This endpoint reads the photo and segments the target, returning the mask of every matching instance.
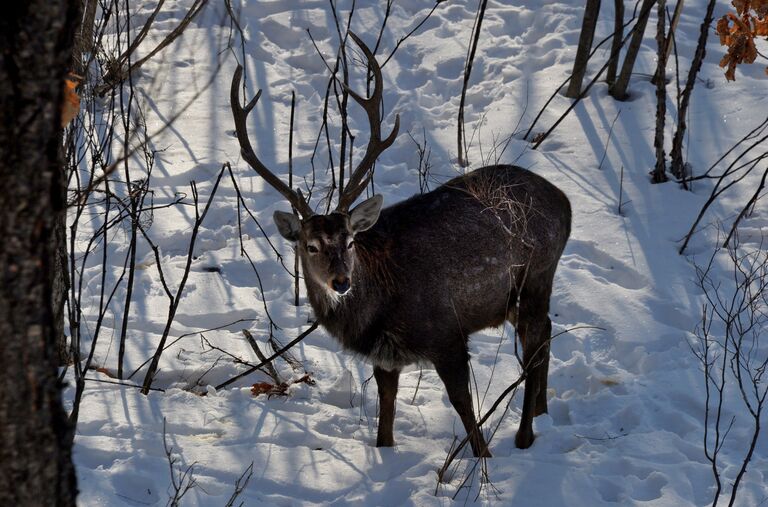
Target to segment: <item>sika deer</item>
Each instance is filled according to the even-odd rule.
[[[522,168],[502,165],[485,167],[456,178],[431,191],[383,209],[381,196],[376,195],[347,211],[368,183],[373,162],[396,139],[399,117],[390,135],[382,140],[380,109],[382,90],[382,73],[372,53],[356,35],[349,33],[367,57],[375,81],[372,97],[365,99],[348,89],[351,97],[366,109],[372,134],[363,159],[352,174],[334,213],[316,216],[300,192],[294,192],[260,162],[251,148],[246,129],[246,117],[255,105],[257,97],[244,107],[240,106],[241,67],[235,72],[231,90],[231,104],[243,158],[297,209],[302,218],[278,210],[273,216],[281,235],[296,244],[305,279],[308,297],[320,324],[346,348],[372,362],[380,399],[377,446],[394,446],[393,427],[399,373],[404,366],[414,363],[432,363],[446,388],[450,400],[465,426],[475,456],[491,456],[474,416],[470,391],[467,344],[469,334],[510,321],[518,330],[527,367],[522,417],[515,441],[518,448],[528,448],[533,443],[532,418],[547,411],[546,392],[551,326],[548,310],[556,266],[570,234],[571,212],[568,197],[546,180]]]

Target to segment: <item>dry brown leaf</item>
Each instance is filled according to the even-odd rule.
[[[724,15],[717,23],[716,28],[716,34],[719,36],[721,45],[729,45],[729,39],[730,31],[728,17]]]
[[[757,13],[758,17],[764,18],[768,16],[768,0],[753,0],[751,3],[752,9]]]
[[[315,385],[315,381],[311,377],[311,373],[305,373],[304,375],[289,382],[284,382],[278,385],[272,384],[268,382],[259,382],[252,385],[251,392],[255,397],[262,394],[267,394],[270,398],[273,396],[284,396],[288,395],[288,390],[291,385],[300,383],[304,383],[311,386]]]
[[[728,48],[726,55],[721,59],[719,66],[727,69],[725,75],[727,80],[731,81],[735,80],[735,72],[738,65],[745,63],[750,64],[756,60],[758,53],[755,41],[756,37],[768,36],[768,0],[733,0],[732,3],[740,17],[733,13],[728,13],[718,20],[716,27],[716,33],[719,37],[720,43]]]
[[[755,36],[764,36],[768,37],[768,16],[763,19],[756,19],[754,22],[754,32]]]
[[[95,371],[103,374],[111,378],[116,378],[116,374],[115,376],[111,371],[104,367],[99,367],[95,368]]]
[[[260,382],[252,384],[251,393],[255,396],[262,394],[269,394],[273,391],[276,386],[270,383],[266,382]]]
[[[79,81],[76,77],[69,76],[65,79],[64,84],[63,97],[61,107],[61,128],[65,127],[76,117],[79,112],[80,106],[80,99],[76,91]]]
[[[737,12],[741,15],[746,11],[748,11],[750,5],[750,1],[748,0],[732,0],[732,4],[736,9]]]

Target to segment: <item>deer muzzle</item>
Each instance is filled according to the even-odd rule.
[[[342,277],[338,277],[333,279],[331,283],[332,288],[340,295],[346,294],[349,290],[351,286],[351,282],[349,277],[344,276]]]

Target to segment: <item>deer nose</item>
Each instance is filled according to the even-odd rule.
[[[349,277],[344,277],[340,279],[334,279],[332,282],[332,287],[338,294],[342,295],[349,291],[351,283]]]

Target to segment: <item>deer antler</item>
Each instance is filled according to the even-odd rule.
[[[373,165],[380,154],[394,142],[399,129],[399,115],[396,115],[393,130],[385,139],[381,138],[381,120],[380,106],[382,102],[383,86],[383,80],[380,67],[372,52],[357,35],[350,31],[349,34],[365,55],[374,77],[374,87],[373,94],[367,98],[362,97],[345,85],[346,92],[365,110],[369,120],[370,138],[364,156],[351,175],[337,206],[337,211],[346,212],[349,207],[362,192],[370,180]]]
[[[261,94],[261,90],[258,91],[254,98],[243,107],[240,101],[240,88],[243,70],[242,66],[238,65],[232,80],[230,100],[237,136],[241,149],[241,154],[244,160],[272,187],[284,196],[305,219],[314,214],[301,192],[292,190],[260,161],[253,150],[248,136],[246,120],[248,115],[255,106]]]

